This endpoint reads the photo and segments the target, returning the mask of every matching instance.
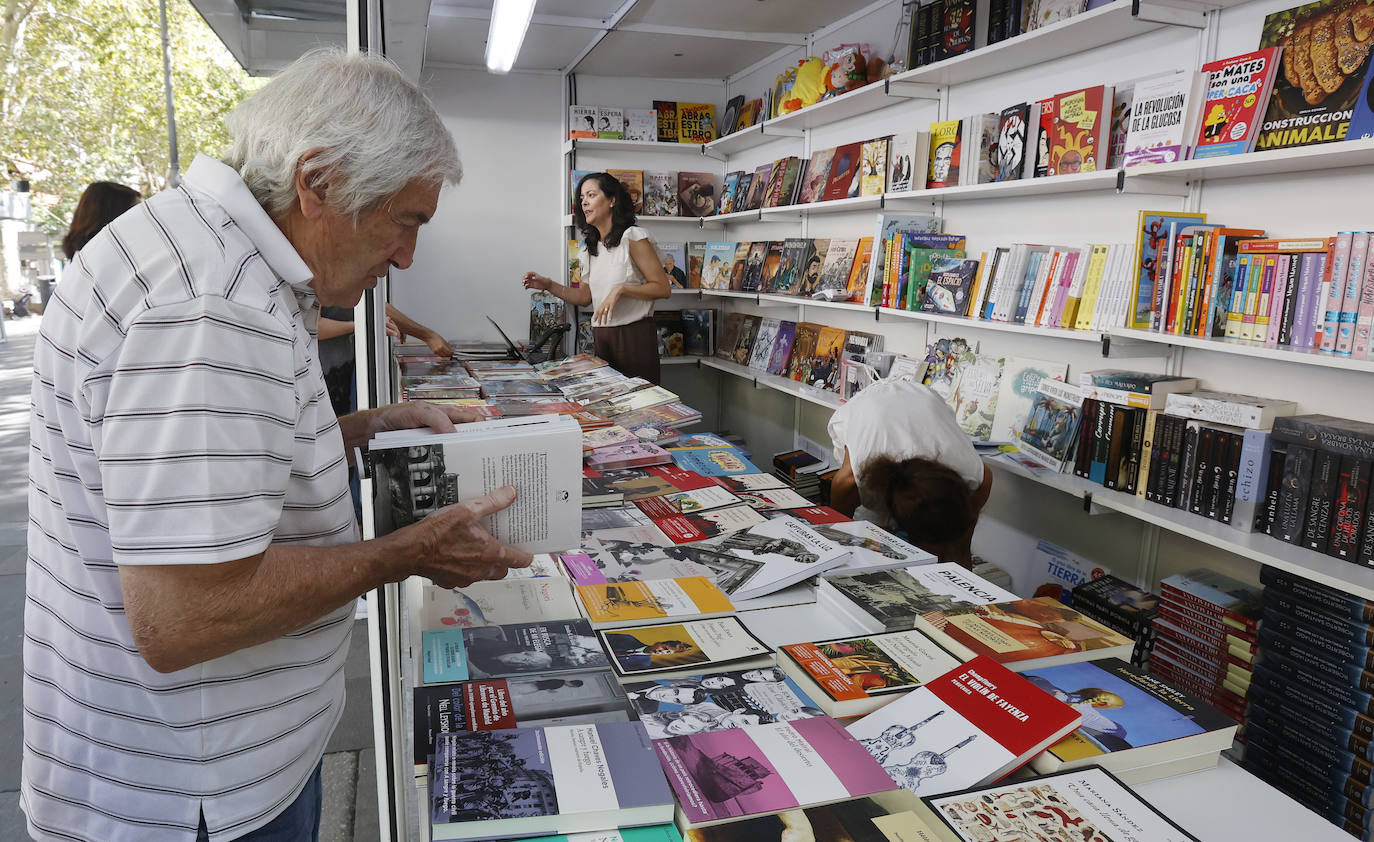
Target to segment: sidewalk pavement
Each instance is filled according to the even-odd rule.
[[[8,340],[0,345],[0,462],[12,466],[0,475],[0,724],[0,840],[27,840],[25,820],[18,806],[22,744],[22,644],[26,562],[29,395],[33,353],[41,316],[4,322]],[[374,842],[380,837],[365,621],[358,619],[345,669],[347,701],[343,717],[326,750],[323,771],[323,803],[320,842]]]

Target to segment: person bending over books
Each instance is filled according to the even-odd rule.
[[[670,297],[671,283],[645,230],[635,225],[634,202],[624,185],[608,173],[591,173],[580,179],[573,221],[585,239],[578,260],[584,268],[585,284],[573,288],[531,271],[523,276],[523,288],[545,291],[572,305],[593,308],[594,353],[626,376],[641,378],[658,385],[660,376],[656,326],[653,318],[654,300]]]
[[[990,493],[993,478],[945,401],[930,388],[910,380],[888,380],[867,387],[836,410],[829,425],[836,460],[842,464],[832,483],[831,506],[846,515],[904,531],[912,543],[946,561],[972,566],[971,539],[980,512]]]

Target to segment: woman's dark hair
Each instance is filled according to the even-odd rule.
[[[910,541],[918,546],[940,545],[961,537],[976,523],[977,515],[973,505],[973,492],[959,474],[942,464],[919,457],[896,460],[886,456],[875,456],[862,467],[864,483],[874,499],[881,500],[895,523],[907,532]]]
[[[80,198],[73,215],[72,223],[62,242],[62,248],[68,260],[73,259],[77,251],[112,221],[138,203],[142,196],[134,189],[114,182],[98,181],[89,185]]]
[[[583,212],[580,199],[583,184],[590,180],[596,181],[601,192],[612,201],[612,227],[604,242],[609,247],[617,247],[625,230],[635,224],[634,203],[626,186],[613,176],[604,172],[588,173],[578,182],[573,200],[574,225],[584,234],[584,241],[590,255],[598,255],[598,245],[602,240],[599,230],[588,223]]]

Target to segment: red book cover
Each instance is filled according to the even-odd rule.
[[[798,517],[812,524],[824,524],[848,522],[852,519],[827,506],[813,506],[788,510],[788,514]]]
[[[819,200],[828,201],[845,198],[852,195],[857,196],[859,188],[858,171],[861,155],[862,143],[849,143],[836,148],[826,187]]]
[[[1269,93],[1279,66],[1281,48],[1274,47],[1204,64],[1201,71],[1207,75],[1207,90],[1197,137],[1191,157],[1195,159],[1247,153],[1253,149],[1269,99]]]
[[[464,709],[467,720],[467,730],[479,731],[513,729],[517,727],[516,718],[512,708],[507,681],[500,679],[494,680],[474,680],[463,683]]]
[[[1058,95],[1052,98],[1048,107],[1048,152],[1046,176],[1105,170],[1108,142],[1107,131],[1110,122],[1113,88],[1104,86],[1096,86]]]

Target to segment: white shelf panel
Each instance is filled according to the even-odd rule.
[[[886,80],[879,80],[837,97],[822,101],[794,113],[764,121],[761,130],[765,137],[771,132],[797,132],[835,123],[897,103],[903,100],[888,97],[886,90]]]
[[[1174,179],[1184,183],[1189,181],[1255,177],[1369,165],[1374,162],[1374,140],[1346,140],[1316,146],[1264,151],[1232,156],[1181,161],[1168,164],[1143,165],[1126,169],[1128,184],[1132,179],[1145,177]]]
[[[744,211],[737,211],[725,214],[721,214],[708,218],[718,223],[726,224],[734,222],[756,222],[760,220],[762,212],[758,209]]]
[[[822,214],[867,211],[883,208],[884,195],[872,195],[819,202],[775,207],[762,209],[760,218],[764,221],[779,221],[788,222],[811,216]]]
[[[570,138],[564,142],[563,149],[564,154],[579,150],[601,150],[672,153],[698,156],[702,155],[702,144],[692,144],[646,141],[584,138]]]
[[[684,365],[696,365],[701,358],[697,356],[671,356],[667,357],[660,357],[659,361],[661,366]]]
[[[1255,342],[1221,338],[1184,336],[1137,329],[1113,328],[1109,332],[1112,337],[1197,349],[1219,353],[1253,357],[1295,364],[1334,368],[1346,371],[1365,373],[1374,372],[1374,359],[1358,359],[1312,349],[1297,349],[1286,346],[1275,347]]]
[[[690,295],[700,298],[702,290],[698,289],[672,288],[670,290],[670,295],[677,296],[685,296]]]
[[[763,123],[759,122],[749,127],[705,144],[702,150],[707,156],[722,160],[728,159],[730,155],[779,139],[775,136],[763,134]]]
[[[814,388],[789,379],[757,371],[750,368],[718,359],[702,357],[701,365],[754,382],[756,388],[768,388],[795,396],[811,403],[833,409],[837,408],[843,403],[837,394]]]
[[[726,290],[702,289],[701,294],[706,297],[735,298],[752,299],[757,301],[758,297],[758,293]]]
[[[1005,198],[1086,192],[1115,192],[1118,181],[1117,170],[1017,180],[985,184],[938,188],[884,194],[885,204],[891,205],[899,203],[949,201],[990,200]]]
[[[869,314],[874,308],[854,302],[844,301],[828,301],[807,297],[776,294],[759,294],[759,303],[769,303],[783,305],[793,305],[801,307],[812,307],[832,309]]]
[[[1263,533],[1244,533],[1216,521],[1106,488],[1089,480],[1069,474],[1035,470],[997,458],[989,458],[984,461],[993,467],[1081,498],[1090,493],[1092,505],[1100,510],[1111,510],[1225,551],[1251,559],[1366,599],[1374,599],[1374,568],[1365,568],[1313,551],[1285,543]]]
[[[926,312],[903,310],[885,307],[876,308],[884,316],[955,325],[976,329],[1025,334],[1042,337],[1097,343],[1101,342],[1101,333],[1094,331],[1084,331],[1043,327],[978,319]]]

